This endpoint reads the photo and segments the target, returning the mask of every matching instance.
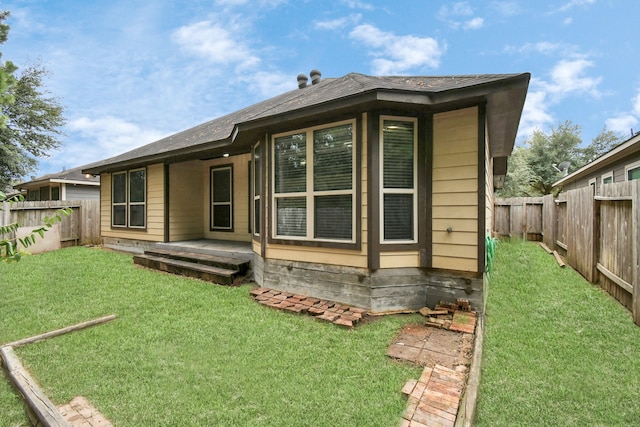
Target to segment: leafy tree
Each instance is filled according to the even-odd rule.
[[[535,131],[528,142],[529,148],[528,163],[534,175],[532,186],[537,195],[551,194],[554,190],[553,183],[562,178],[563,174],[557,166],[566,161],[571,163],[568,169],[569,173],[582,166],[583,158],[580,146],[582,142],[580,135],[580,127],[571,123],[571,121],[566,121],[553,128],[552,126],[550,136],[540,131]]]
[[[498,196],[507,198],[512,197],[532,196],[535,194],[531,184],[535,181],[535,176],[529,164],[529,149],[525,147],[516,147],[509,159],[508,164],[508,169],[503,188],[497,191]]]
[[[44,217],[42,226],[34,229],[30,234],[22,238],[11,237],[19,228],[21,224],[15,223],[0,226],[0,261],[6,262],[19,261],[22,256],[26,254],[25,250],[36,242],[36,234],[43,238],[45,232],[51,228],[56,223],[62,221],[62,216],[68,216],[71,212],[71,208],[63,208],[57,210],[53,217]],[[5,204],[3,202],[15,203],[24,200],[23,195],[18,195],[9,198],[0,190],[0,213],[4,208]]]
[[[0,61],[0,189],[6,188],[14,181],[34,170],[37,164],[37,158],[47,156],[49,151],[60,146],[61,142],[56,138],[62,134],[59,128],[64,124],[63,109],[55,98],[48,96],[48,92],[43,89],[43,81],[48,72],[40,65],[30,65],[17,74],[18,68],[10,61]],[[0,12],[0,44],[6,42],[10,28],[5,22],[9,15],[9,11]]]
[[[583,166],[611,150],[613,148],[623,142],[624,138],[612,131],[607,129],[606,125],[597,136],[593,138],[592,142],[582,150]]]

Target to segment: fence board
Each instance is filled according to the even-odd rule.
[[[5,225],[13,223],[17,223],[26,228],[42,226],[45,216],[52,217],[58,209],[68,207],[72,208],[72,214],[63,218],[58,224],[60,246],[95,244],[100,244],[100,206],[98,200],[80,200],[78,201],[35,201],[29,202],[3,203],[3,212],[0,216],[0,225]],[[15,234],[3,237],[14,238]]]

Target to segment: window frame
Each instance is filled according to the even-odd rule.
[[[259,141],[252,147],[251,176],[251,199],[252,203],[251,208],[251,225],[252,235],[257,238],[259,238],[261,234],[261,223],[262,218],[260,214],[262,213],[261,201],[263,190],[262,182],[263,178],[261,172],[263,159],[261,148],[261,142]],[[260,209],[256,216],[256,205]]]
[[[223,232],[234,232],[234,193],[233,195],[234,187],[234,173],[233,164],[212,166],[210,169],[209,179],[210,189],[210,210],[209,221],[210,231]],[[220,171],[225,170],[229,171],[229,201],[219,202],[214,202],[214,184],[213,180],[214,172]],[[225,206],[229,205],[229,227],[224,227],[214,226],[214,206]]]
[[[142,230],[146,230],[147,224],[147,218],[148,210],[147,206],[148,196],[147,192],[148,186],[148,175],[146,167],[141,167],[123,171],[113,172],[111,176],[111,228],[120,229]],[[144,200],[131,202],[131,174],[140,171],[144,172],[144,187],[142,192]],[[114,177],[118,175],[125,175],[125,200],[122,202],[114,202],[114,193],[115,181]],[[131,206],[143,206],[143,225],[131,225]],[[125,206],[124,224],[115,224],[114,221],[115,217],[114,212],[116,206]]]
[[[358,204],[359,177],[358,170],[358,153],[359,123],[355,117],[343,120],[322,123],[318,125],[300,128],[271,135],[270,140],[270,191],[269,198],[271,205],[269,210],[271,214],[269,240],[275,243],[290,242],[294,244],[307,244],[316,246],[339,247],[346,247],[353,248],[359,245],[360,210]],[[315,131],[338,127],[350,125],[352,134],[351,167],[351,188],[339,190],[314,190],[314,143],[313,136]],[[306,134],[305,161],[305,191],[276,193],[276,139],[296,134]],[[349,239],[315,237],[316,215],[315,197],[351,195],[351,235]],[[304,198],[306,203],[305,208],[306,227],[304,236],[297,236],[277,234],[277,211],[278,199]]]
[[[625,166],[625,181],[633,181],[629,179],[629,172],[638,169],[640,169],[640,160],[633,163],[626,165]]]
[[[419,121],[417,117],[389,115],[379,115],[379,179],[379,224],[380,228],[379,241],[380,245],[413,245],[418,243],[418,194],[419,190],[418,175],[418,143]],[[385,121],[393,121],[410,122],[414,124],[413,135],[413,186],[411,190],[406,189],[384,188],[384,125]],[[413,239],[385,239],[384,201],[386,194],[411,194],[413,203],[412,222]]]

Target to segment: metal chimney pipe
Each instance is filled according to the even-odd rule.
[[[308,80],[307,76],[303,74],[299,74],[297,77],[298,87],[300,89],[306,88]]]

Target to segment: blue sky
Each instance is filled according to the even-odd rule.
[[[337,77],[353,72],[374,75],[438,75],[531,72],[532,78],[517,141],[521,143],[536,129],[546,131],[567,119],[582,127],[582,139],[587,144],[606,126],[627,138],[631,129],[640,130],[640,44],[637,30],[640,2],[629,0],[494,0],[475,1],[397,0],[389,1],[345,0],[339,1],[237,0],[183,1],[157,0],[0,0],[0,9],[11,11],[9,41],[0,48],[4,59],[21,66],[39,62],[51,72],[45,86],[65,108],[66,123],[62,147],[41,161],[36,176],[110,157],[297,87],[296,76],[316,68],[326,77]]]

